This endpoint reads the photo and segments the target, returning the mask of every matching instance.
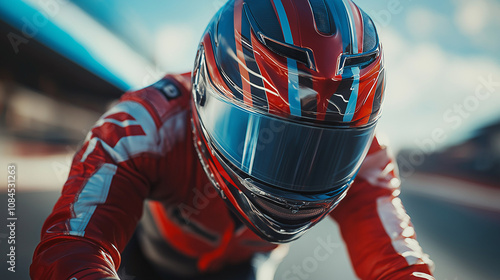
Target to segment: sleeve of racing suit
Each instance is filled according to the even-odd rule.
[[[41,241],[35,251],[30,269],[30,278],[35,280],[58,279],[75,279],[79,280],[100,279],[119,279],[116,271],[120,263],[120,254],[133,233],[142,213],[143,202],[150,190],[150,181],[154,177],[157,155],[162,153],[166,146],[159,134],[158,122],[154,110],[138,102],[122,100],[99,119],[88,135],[84,144],[74,157],[69,176],[65,184],[60,197],[42,228]]]
[[[428,279],[434,279],[431,272],[433,264],[428,255],[424,254],[416,239],[415,231],[398,195],[400,191],[400,183],[395,162],[388,152],[386,147],[381,146],[375,138],[368,154],[357,176],[346,197],[331,214],[338,223],[355,271],[360,279],[382,279],[386,280],[411,279],[419,280]]]

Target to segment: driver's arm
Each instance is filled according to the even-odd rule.
[[[427,255],[423,253],[421,247],[417,241],[414,228],[398,196],[400,192],[400,181],[397,174],[395,161],[388,153],[387,149],[379,144],[375,138],[368,154],[357,177],[346,197],[332,213],[333,218],[338,222],[343,238],[346,243],[355,272],[362,279],[385,279],[389,280],[404,279],[413,279],[417,280],[434,279],[431,275],[432,262]]]
[[[41,241],[35,251],[30,271],[31,279],[37,280],[56,279],[119,279],[116,272],[120,264],[120,254],[131,237],[142,214],[143,202],[150,192],[150,182],[154,181],[154,176],[159,176],[157,162],[168,145],[161,132],[161,126],[155,119],[155,110],[138,100],[123,100],[102,116],[92,129],[80,151],[74,157],[70,173],[61,195],[42,229]]]

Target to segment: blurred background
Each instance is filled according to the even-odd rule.
[[[0,2],[0,170],[0,219],[0,279],[29,279],[28,269],[33,251],[39,239],[41,225],[53,207],[68,173],[71,159],[89,129],[106,108],[126,90],[137,89],[152,83],[168,72],[187,72],[191,70],[199,38],[212,15],[224,4],[224,0],[188,0],[184,1],[154,0],[133,1],[103,0],[16,0]],[[379,137],[391,146],[400,166],[403,202],[412,219],[422,246],[435,262],[437,279],[499,279],[500,271],[500,57],[500,0],[419,0],[387,0],[379,1],[357,0],[357,4],[374,18],[384,47],[388,80],[383,115],[378,128]],[[275,279],[356,279],[335,224],[326,220],[293,245],[289,255],[278,269]],[[7,166],[12,163],[17,166],[17,183],[16,274],[7,271]],[[326,261],[313,260],[313,250],[321,244],[320,239],[334,241],[339,247]],[[307,268],[307,273],[299,278],[290,278],[290,272],[297,266]]]

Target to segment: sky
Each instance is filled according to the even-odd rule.
[[[424,150],[433,150],[458,143],[473,133],[477,129],[500,118],[500,35],[500,0],[494,0],[418,0],[388,0],[378,1],[360,0],[355,2],[373,18],[380,35],[385,54],[385,65],[388,78],[382,117],[378,127],[378,135],[396,150],[406,147],[419,147]],[[57,13],[48,13],[51,20],[69,32],[81,32],[75,38],[81,42],[97,60],[106,62],[110,71],[121,72],[132,88],[138,88],[153,82],[167,72],[186,72],[191,70],[199,39],[212,16],[225,2],[224,0],[189,0],[181,1],[159,0],[127,1],[119,0],[58,0]],[[23,0],[39,10],[47,9],[47,1]],[[125,41],[124,47],[117,43],[117,38]],[[103,40],[114,36],[113,40]]]
[[[500,47],[500,37],[497,32],[500,28],[500,2],[491,0],[470,1],[456,0],[429,1],[425,0],[418,1],[403,0],[399,1],[381,1],[385,3],[394,2],[401,4],[397,6],[380,6],[378,1],[358,1],[359,5],[365,9],[376,21],[385,51],[386,66],[388,75],[384,114],[379,125],[379,132],[386,134],[395,147],[418,146],[425,150],[433,145],[437,148],[458,143],[468,136],[476,129],[494,120],[500,119],[500,58],[498,51]]]

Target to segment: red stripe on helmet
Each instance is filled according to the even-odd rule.
[[[358,99],[356,111],[353,117],[352,121],[356,123],[356,125],[362,125],[367,124],[369,120],[372,113],[373,105],[375,94],[376,88],[380,78],[382,78],[380,75],[381,61],[381,57],[378,57],[374,63],[372,67],[369,67],[362,70],[362,76],[365,77],[359,84]]]
[[[264,46],[259,43],[254,43],[254,52],[257,64],[261,70],[261,73],[267,81],[277,81],[282,80],[278,83],[274,83],[270,89],[270,92],[266,91],[269,103],[269,112],[280,116],[287,117],[290,115],[290,108],[288,100],[288,78],[287,59],[275,54],[276,53],[270,51]],[[281,21],[273,0],[270,0],[275,14],[276,18],[280,24],[279,26],[281,33],[284,39],[283,30],[281,26]],[[264,60],[274,61],[276,61],[276,68],[272,67],[270,63]],[[257,42],[257,38],[252,38],[252,42]],[[263,54],[263,56],[259,56],[259,60],[256,54]],[[265,83],[266,90],[270,84]],[[284,67],[279,67],[279,64],[284,65]]]
[[[261,44],[252,32],[252,43],[255,60],[259,68],[264,81],[264,85],[269,106],[269,112],[280,116],[286,117],[290,115],[290,109],[288,103],[288,71],[286,67],[287,63],[285,58],[274,53]]]
[[[341,80],[323,79],[313,79],[313,86],[315,91],[319,93],[318,102],[317,113],[318,111],[317,120],[325,120],[327,110],[329,106],[329,101],[333,94],[336,94],[339,87],[341,83]]]
[[[242,22],[242,15],[243,1],[237,1],[234,6],[234,13],[235,41],[237,56],[238,65],[242,81],[243,99],[244,103],[249,106],[252,106],[252,99],[250,82],[249,73],[248,73],[244,55],[243,53],[242,44],[241,26]]]
[[[216,61],[214,55],[214,50],[211,39],[209,33],[206,33],[203,39],[202,43],[204,47],[205,52],[205,56],[208,73],[211,79],[213,84],[224,94],[229,98],[233,99],[234,95],[227,85],[222,77],[220,72],[217,68]]]
[[[358,111],[354,114],[353,119],[357,125],[364,125],[368,123],[372,110],[374,97],[374,93],[376,88],[377,82],[372,80],[367,83],[360,84],[359,93],[367,99],[361,105]],[[360,100],[359,97],[358,95],[358,100]],[[368,93],[372,92],[372,94]]]
[[[348,1],[348,2],[351,7],[351,11],[352,9],[354,19],[356,34],[355,34],[357,42],[358,49],[358,53],[362,53],[364,51],[369,51],[367,50],[363,50],[363,48],[364,26],[361,13],[357,5],[355,5],[352,1]]]

